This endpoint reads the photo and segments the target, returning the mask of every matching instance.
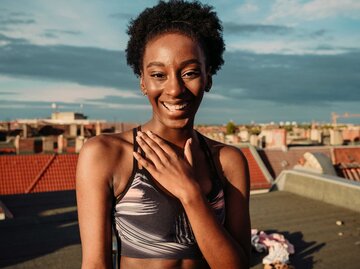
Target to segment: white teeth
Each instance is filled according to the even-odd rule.
[[[163,104],[168,110],[172,112],[177,110],[181,110],[185,108],[188,104],[189,103],[185,103],[176,105],[172,105],[168,103],[163,102]]]

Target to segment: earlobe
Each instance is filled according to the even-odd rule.
[[[140,80],[140,87],[143,95],[146,96],[147,94],[147,92],[143,78],[143,76],[141,73]]]
[[[208,75],[207,86],[206,84],[205,91],[208,92],[209,92],[212,86],[212,76],[210,75]]]

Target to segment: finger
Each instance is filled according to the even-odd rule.
[[[161,159],[165,162],[167,162],[168,161],[170,156],[174,156],[177,157],[177,155],[173,149],[161,138],[152,132],[151,131],[147,131],[146,133],[147,135],[156,145],[154,143],[154,150],[159,150],[158,154],[162,157],[162,154],[164,158]]]
[[[139,146],[137,149],[137,153],[141,155],[141,149]],[[142,169],[143,167],[138,161],[138,165],[139,169]]]
[[[193,165],[193,158],[191,148],[192,142],[192,138],[190,138],[186,141],[184,149],[184,154],[185,158],[192,167]]]
[[[153,164],[145,158],[141,156],[142,155],[137,152],[133,152],[133,155],[134,157],[142,167],[144,167],[154,178],[156,173],[156,169],[154,165],[155,164]]]
[[[136,138],[136,139],[139,145],[144,152],[147,158],[157,167],[163,166],[161,160],[157,154],[150,145],[146,142],[144,138],[144,134],[140,133],[139,132]]]

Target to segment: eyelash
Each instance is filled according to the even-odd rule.
[[[197,70],[192,70],[187,72],[186,72],[181,76],[184,77],[189,77],[191,78],[199,76],[200,72]]]
[[[151,74],[150,75],[150,76],[157,79],[161,79],[161,78],[165,77],[165,75],[161,73],[153,73]]]
[[[189,78],[194,78],[198,76],[199,76],[200,72],[201,71],[195,70],[192,70],[188,71],[181,75],[181,77],[186,79]],[[166,75],[162,73],[156,72],[157,73],[152,73],[151,72],[150,77],[157,79],[165,79]]]

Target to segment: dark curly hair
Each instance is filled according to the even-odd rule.
[[[212,6],[202,4],[198,1],[188,2],[181,0],[171,0],[168,2],[160,1],[157,5],[151,8],[147,8],[136,18],[130,21],[127,33],[130,37],[128,42],[126,51],[128,64],[133,70],[136,75],[141,76],[142,62],[146,44],[150,40],[155,37],[164,33],[175,32],[184,34],[199,42],[205,54],[207,68],[210,68],[210,72],[213,76],[219,70],[224,62],[222,55],[225,49],[225,45],[222,35],[222,27],[221,22],[214,11]]]

